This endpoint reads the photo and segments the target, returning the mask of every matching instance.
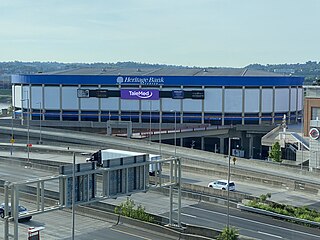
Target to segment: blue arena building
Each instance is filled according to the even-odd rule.
[[[245,69],[239,69],[153,68],[140,69],[112,68],[97,69],[88,68],[49,73],[41,73],[26,75],[12,75],[12,103],[15,114],[20,114],[21,110],[30,113],[31,119],[37,120],[41,116],[42,120],[105,122],[109,120],[129,120],[140,123],[152,121],[153,122],[172,123],[175,115],[177,123],[193,123],[217,125],[255,124],[259,125],[272,124],[282,120],[284,114],[286,114],[288,122],[296,122],[302,113],[303,91],[303,78]]]

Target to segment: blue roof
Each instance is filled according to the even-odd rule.
[[[262,71],[258,71],[243,69],[160,69],[116,69],[112,68],[108,69],[92,69],[78,69],[49,73],[42,73],[26,75],[12,75],[12,84],[42,84],[87,85],[116,85],[120,84],[125,85],[148,85],[157,86],[161,85],[166,86],[228,86],[266,86],[270,87],[275,86],[303,86],[304,77],[286,76]]]

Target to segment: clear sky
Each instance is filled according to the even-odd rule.
[[[206,67],[243,67],[252,63],[269,64],[292,63],[303,63],[307,61],[320,61],[320,0],[0,0],[0,7],[0,61],[46,61],[71,62],[111,62],[126,61]]]

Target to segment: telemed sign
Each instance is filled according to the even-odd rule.
[[[159,90],[157,89],[121,89],[121,99],[140,100],[159,100]]]

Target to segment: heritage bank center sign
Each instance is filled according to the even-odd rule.
[[[133,84],[150,85],[163,85],[165,82],[164,77],[132,77],[128,76],[122,77],[124,76],[118,76],[116,80],[116,81],[119,85],[124,84]]]

